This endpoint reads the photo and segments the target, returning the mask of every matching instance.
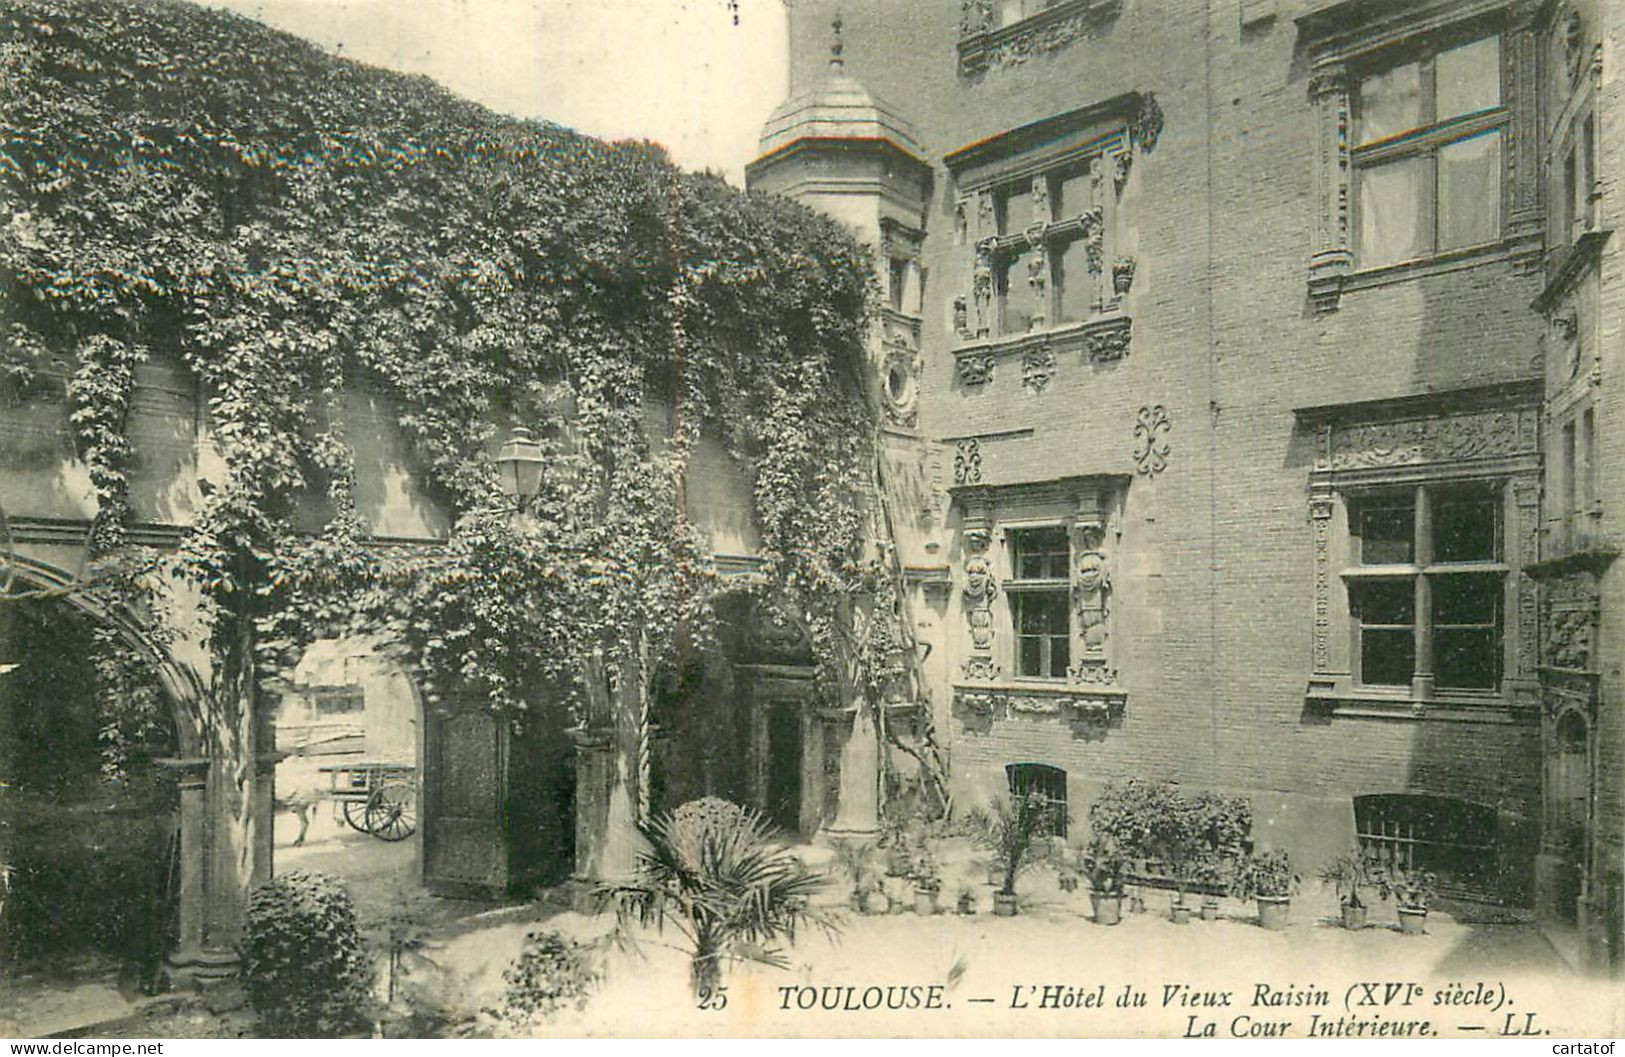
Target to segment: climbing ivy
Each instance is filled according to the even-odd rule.
[[[767,589],[798,600],[827,659],[840,650],[835,631],[868,578],[861,556],[874,424],[859,378],[873,275],[866,252],[834,223],[780,198],[740,193],[713,176],[680,173],[655,144],[600,142],[553,125],[503,118],[420,79],[363,67],[236,16],[175,2],[0,0],[0,183],[5,199],[0,241],[0,383],[22,400],[65,363],[75,436],[100,504],[92,543],[104,555],[126,550],[131,452],[129,404],[144,359],[177,359],[200,381],[216,470],[167,572],[197,586],[211,611],[218,697],[240,697],[286,673],[312,635],[362,630],[400,649],[432,695],[474,692],[515,713],[581,703],[582,672],[635,659],[642,679],[680,631],[703,630],[712,583],[711,548],[684,514],[684,472],[702,434],[719,437],[752,474]],[[386,394],[453,529],[443,547],[393,551],[372,541],[356,508],[354,458],[343,432],[344,395],[361,387]],[[542,492],[519,517],[497,488],[490,452],[506,422],[538,427],[548,456]]]

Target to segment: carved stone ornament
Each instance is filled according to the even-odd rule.
[[[983,654],[974,654],[964,659],[962,663],[962,671],[966,679],[982,681],[990,681],[998,678],[1000,667],[996,661],[989,655]]]
[[[1104,265],[1104,220],[1103,207],[1097,205],[1085,210],[1079,217],[1085,249],[1088,270],[1092,275],[1099,276],[1102,272]]]
[[[1590,668],[1594,619],[1592,614],[1578,609],[1553,613],[1544,643],[1546,663],[1552,667],[1576,670],[1586,670]]]
[[[1572,86],[1578,84],[1586,65],[1585,30],[1583,18],[1579,10],[1571,7],[1563,21],[1563,43],[1565,67]]]
[[[1132,152],[1126,149],[1117,152],[1112,157],[1114,168],[1114,188],[1120,194],[1125,187],[1132,168],[1133,160]]]
[[[911,427],[916,424],[918,413],[918,387],[919,355],[911,348],[894,346],[888,349],[884,358],[881,385],[884,406],[888,421],[895,425]]]
[[[1052,220],[1051,203],[1049,195],[1049,177],[1040,175],[1033,178],[1031,184],[1031,200],[1033,221],[1037,225],[1048,225]]]
[[[1082,658],[1098,660],[1105,656],[1108,633],[1109,603],[1111,584],[1107,557],[1099,551],[1091,550],[1081,554],[1076,564],[1073,581],[1073,595],[1082,641]]]
[[[1164,125],[1164,115],[1153,93],[1146,92],[1141,98],[1139,111],[1130,129],[1133,140],[1147,153],[1154,151]]]
[[[960,356],[956,363],[960,384],[967,386],[978,387],[989,382],[992,378],[995,360],[991,354]]]
[[[1133,432],[1135,439],[1134,459],[1138,472],[1150,478],[1165,470],[1171,447],[1165,437],[1171,428],[1171,421],[1164,406],[1160,405],[1146,406],[1139,410]]]
[[[1019,65],[1032,58],[1061,49],[1076,41],[1092,37],[1119,14],[1123,0],[1056,0],[1038,12],[1006,26],[997,26],[993,0],[962,0],[961,37],[958,45],[960,73],[969,76],[979,74],[991,67]]]
[[[953,313],[953,325],[956,335],[964,340],[973,337],[969,322],[969,308],[967,296],[959,295],[953,299],[952,309]]]
[[[1071,682],[1084,685],[1116,686],[1120,680],[1117,669],[1108,667],[1102,663],[1084,660],[1068,669],[1068,676]]]
[[[959,440],[956,444],[954,467],[954,480],[956,485],[978,484],[981,480],[981,459],[978,440],[973,438]]]
[[[1037,394],[1046,388],[1056,369],[1056,358],[1054,352],[1046,346],[1036,349],[1030,350],[1023,355],[1022,374],[1023,385]]]
[[[1132,287],[1137,265],[1135,258],[1128,256],[1117,258],[1113,266],[1112,276],[1114,292],[1120,298],[1126,295]]]
[[[1432,462],[1534,453],[1539,413],[1533,409],[1483,411],[1438,417],[1391,422],[1345,424],[1333,429],[1330,440],[1329,468],[1338,470],[1409,465]]]
[[[1129,317],[1120,317],[1091,326],[1086,335],[1088,357],[1091,362],[1110,362],[1120,360],[1129,353],[1132,325]]]

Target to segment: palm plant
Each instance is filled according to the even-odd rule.
[[[790,967],[783,951],[771,945],[782,938],[793,944],[798,927],[816,926],[833,935],[834,919],[811,905],[811,899],[825,884],[824,876],[810,872],[778,837],[776,829],[764,817],[717,798],[704,798],[684,805],[641,828],[648,847],[639,853],[639,869],[633,880],[600,888],[600,898],[615,904],[622,937],[633,922],[663,932],[669,926],[683,937],[691,968],[690,981],[696,996],[714,992],[721,982],[723,960],[750,960],[780,968]]]

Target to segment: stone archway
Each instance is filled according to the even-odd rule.
[[[210,745],[204,679],[196,667],[157,645],[141,626],[138,615],[109,608],[93,595],[81,590],[83,583],[59,567],[18,554],[7,557],[12,593],[40,592],[53,604],[70,607],[96,626],[114,631],[118,641],[146,660],[174,724],[174,754],[157,761],[174,786],[178,872],[174,880],[175,942],[168,959],[174,975],[205,978],[234,972],[242,912],[248,889],[269,874],[270,778],[260,775],[256,759],[226,758]]]
[[[717,796],[756,809],[789,834],[810,840],[834,815],[839,754],[832,762],[826,745],[845,743],[827,730],[833,720],[819,706],[814,660],[805,627],[797,616],[745,592],[730,592],[716,598],[717,627],[712,644],[706,649],[684,648],[659,685],[652,713],[655,747],[650,810],[657,812],[701,796]]]

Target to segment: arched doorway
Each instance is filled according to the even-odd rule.
[[[825,731],[844,717],[836,710],[827,715],[819,706],[813,656],[804,625],[795,614],[744,593],[729,593],[715,600],[716,628],[704,647],[686,641],[657,681],[650,716],[654,732],[649,810],[657,812],[701,796],[721,797],[758,810],[788,834],[810,840],[822,824],[834,817],[840,738]]]
[[[37,596],[0,599],[0,840],[0,979],[67,973],[77,982],[113,971],[130,983],[151,989],[161,981],[160,966],[179,938],[181,835],[174,770],[166,765],[182,749],[183,727],[159,671],[158,654],[128,628],[76,600]],[[52,583],[46,576],[23,575],[12,587],[26,595]]]

